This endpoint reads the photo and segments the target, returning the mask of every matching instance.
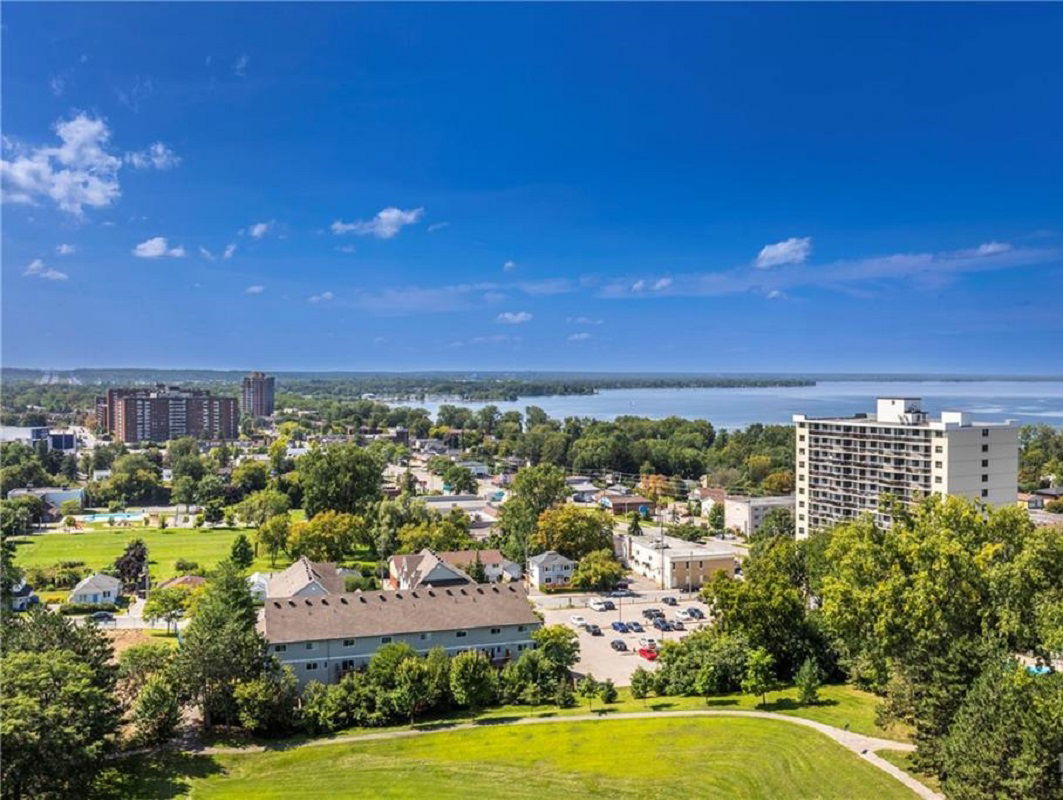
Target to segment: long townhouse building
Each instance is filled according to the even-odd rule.
[[[347,672],[364,667],[382,645],[404,642],[421,654],[441,646],[450,656],[466,650],[479,650],[496,663],[502,663],[533,647],[532,633],[541,626],[523,587],[515,584],[458,586],[401,591],[356,592],[314,597],[271,598],[266,600],[259,626],[268,643],[269,653],[293,670],[301,685],[313,680],[333,684]]]
[[[801,414],[795,415],[796,479],[795,527],[798,538],[805,538],[813,531],[869,512],[881,526],[888,527],[892,521],[887,509],[879,508],[879,498],[886,493],[910,505],[931,494],[963,496],[996,506],[1015,503],[1018,468],[1018,426],[1012,422],[975,422],[967,412],[945,411],[935,420],[922,410],[920,398],[894,397],[877,399],[876,413],[840,418],[814,418]]]

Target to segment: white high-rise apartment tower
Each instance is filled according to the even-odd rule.
[[[805,414],[794,415],[796,445],[796,489],[795,526],[798,539],[807,537],[811,531],[870,512],[879,524],[888,527],[892,519],[877,508],[880,496],[886,492],[909,504],[931,494],[958,495],[994,505],[1010,504],[1016,501],[1018,462],[1018,426],[1010,420],[1002,423],[973,422],[967,412],[945,411],[939,419],[932,419],[920,409],[920,398],[889,397],[877,399],[877,413],[843,418],[808,418]]]

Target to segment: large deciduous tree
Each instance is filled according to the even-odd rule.
[[[353,444],[345,444],[314,448],[297,462],[297,469],[303,493],[303,504],[309,518],[328,510],[352,514],[364,514],[381,498],[383,464],[369,452]]]
[[[532,552],[554,550],[571,559],[579,560],[592,551],[611,550],[613,518],[602,509],[584,509],[570,504],[543,511],[539,516],[530,546]]]

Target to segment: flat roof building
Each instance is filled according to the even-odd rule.
[[[725,526],[729,529],[734,529],[746,536],[753,534],[759,529],[770,512],[776,509],[780,508],[793,512],[795,504],[794,495],[788,495],[757,497],[738,495],[727,495],[724,500]]]
[[[619,559],[634,572],[649,579],[662,588],[692,591],[698,589],[717,572],[721,571],[733,577],[735,571],[737,552],[733,547],[721,542],[702,543],[689,541],[666,535],[637,535],[619,534],[614,537],[614,548]]]
[[[250,373],[243,378],[240,407],[243,414],[256,417],[271,417],[274,412],[274,402],[275,378],[258,371]]]
[[[1018,426],[1012,422],[975,422],[966,411],[945,411],[935,420],[921,409],[919,397],[878,397],[875,413],[841,418],[812,418],[802,414],[795,415],[796,481],[795,527],[798,538],[806,538],[811,531],[868,513],[884,528],[893,523],[887,509],[879,509],[879,498],[886,493],[910,505],[931,494],[963,496],[992,505],[1009,505],[1015,503],[1018,468]]]
[[[159,384],[152,388],[109,388],[104,398],[97,398],[97,423],[118,440],[124,442],[165,441],[189,435],[201,439],[229,440],[237,438],[239,416],[236,398],[215,396],[209,392]]]

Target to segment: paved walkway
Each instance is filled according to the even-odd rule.
[[[206,747],[197,752],[210,755],[243,754],[282,749],[405,738],[464,730],[482,729],[494,725],[523,725],[552,724],[587,721],[605,721],[686,717],[756,717],[786,722],[811,728],[827,736],[881,770],[891,775],[924,800],[944,800],[943,796],[934,792],[904,771],[877,755],[877,750],[896,750],[909,752],[915,749],[912,744],[868,736],[837,728],[813,720],[770,712],[750,710],[688,710],[682,711],[595,713],[553,717],[527,717],[497,722],[488,717],[478,722],[446,724],[431,728],[396,730],[317,739],[289,744],[240,748],[224,747]]]

